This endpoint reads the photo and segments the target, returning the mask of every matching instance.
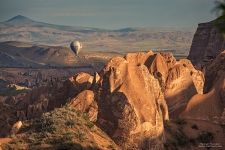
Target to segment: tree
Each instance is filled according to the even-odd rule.
[[[221,31],[222,32],[225,34],[225,0],[221,0],[223,1],[217,1],[216,4],[215,10],[216,10],[219,16],[216,21],[216,25]]]

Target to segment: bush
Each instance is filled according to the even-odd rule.
[[[195,124],[190,127],[193,129],[198,130],[198,126]]]
[[[75,122],[74,120],[67,120],[65,123],[65,125],[69,127],[70,128],[74,128],[76,123]]]
[[[177,142],[177,146],[178,145],[182,147],[184,147],[184,146],[189,144],[189,140],[187,136],[182,132],[184,131],[178,130],[180,131],[176,132],[175,137]]]
[[[85,138],[84,139],[84,134],[80,131],[78,129],[78,133],[77,131],[76,136],[79,141],[83,141]]]
[[[213,134],[211,132],[207,132],[203,131],[204,132],[201,132],[197,138],[198,141],[202,143],[210,143],[214,138]]]
[[[86,124],[87,127],[91,129],[92,127],[93,129],[94,124],[91,122],[89,120]]]

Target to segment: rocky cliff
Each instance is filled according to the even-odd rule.
[[[184,118],[189,118],[203,120],[214,121],[212,122],[217,123],[224,124],[225,122],[225,115],[224,117],[225,111],[225,70],[224,66],[225,60],[225,51],[224,51],[219,55],[217,56],[211,64],[207,67],[206,74],[206,81],[204,86],[205,90],[205,94],[197,94],[190,99],[185,110],[181,115]]]
[[[131,54],[126,57],[126,59],[121,57],[116,57],[110,60],[102,71],[100,75],[101,76],[99,94],[100,95],[98,103],[100,112],[98,117],[98,122],[101,128],[105,131],[121,146],[125,149],[139,149],[141,148],[146,149],[150,149],[154,146],[159,148],[162,147],[162,139],[164,127],[163,122],[169,119],[168,116],[168,111],[166,103],[158,81],[154,76],[150,74],[147,67],[144,64],[144,62],[135,61],[142,56],[146,56],[141,53],[137,54],[132,55],[134,61],[132,61],[131,60]]]
[[[192,44],[188,58],[189,59],[191,60],[193,64],[198,66],[200,67],[204,64],[211,61],[213,59],[225,49],[225,38],[215,26],[215,21],[210,21],[212,22],[205,23],[201,23],[199,24],[196,32],[193,39]]]

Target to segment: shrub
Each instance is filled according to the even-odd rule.
[[[86,124],[87,127],[91,129],[92,127],[93,129],[94,124],[91,122],[89,120]]]
[[[70,128],[74,128],[76,123],[75,122],[74,120],[67,120],[65,123],[65,125],[69,127]]]
[[[201,132],[197,138],[198,141],[202,143],[210,143],[214,138],[213,134],[211,132],[207,132],[203,131],[204,132]]]
[[[64,134],[63,137],[63,141],[72,141],[74,137],[74,134],[70,132],[68,132]]]
[[[80,131],[78,129],[78,133],[77,131],[76,136],[79,141],[83,141],[84,139],[84,134]]]
[[[195,124],[190,127],[193,129],[198,130],[198,126]]]
[[[187,136],[183,133],[184,132],[180,130],[179,132],[176,132],[175,139],[176,137],[177,145],[178,145],[182,147],[189,144],[189,140]]]

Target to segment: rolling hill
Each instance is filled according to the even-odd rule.
[[[60,46],[55,46],[39,45],[27,42],[26,42],[7,41],[9,42],[0,42],[0,67],[24,67],[26,68],[31,67],[35,68],[52,67],[88,67],[101,68],[107,60],[116,55],[121,55],[118,53],[106,52],[102,52],[84,51],[79,54],[79,56],[77,56],[69,49],[71,48]]]

